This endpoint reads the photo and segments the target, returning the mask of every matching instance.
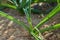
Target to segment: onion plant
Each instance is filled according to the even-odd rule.
[[[56,13],[60,11],[60,1],[58,0],[45,0],[47,1],[41,0],[7,0],[7,3],[3,4],[2,5],[0,0],[0,5],[1,7],[5,7],[13,9],[19,11],[21,13],[25,13],[29,26],[28,26],[23,22],[13,17],[2,11],[0,11],[0,16],[2,16],[12,21],[21,26],[27,30],[28,30],[28,31],[35,39],[36,40],[45,40],[45,38],[40,34],[46,31],[52,30],[56,30],[56,29],[60,28],[60,24],[58,24],[51,26],[50,27],[39,30],[39,26],[40,27],[51,18],[55,15],[58,14]],[[58,4],[51,12],[38,23],[35,27],[32,25],[31,12],[31,4],[34,3],[37,2],[37,3],[40,2],[46,2],[50,3],[53,2],[57,2]]]

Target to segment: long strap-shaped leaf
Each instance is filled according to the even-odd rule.
[[[58,6],[60,4],[60,0],[57,0]]]
[[[25,25],[24,22],[19,21],[21,20],[16,19],[13,17],[1,11],[0,12],[0,16],[2,16],[18,24],[19,25],[20,25],[29,31],[31,30],[28,28],[29,27]]]
[[[59,8],[60,5],[57,6],[53,11],[50,13],[33,30],[37,30],[39,34],[40,32],[43,32],[41,31],[39,32],[38,28],[45,23],[47,21],[53,16],[60,10]],[[56,10],[56,11],[55,10]],[[55,12],[54,12],[55,11]]]
[[[31,2],[47,2],[48,3],[57,2],[57,0],[34,0]]]
[[[1,7],[5,7],[13,9],[15,9],[16,11],[17,7],[16,6],[8,4],[0,4]]]
[[[31,17],[31,5],[30,7],[31,3],[31,0],[28,0],[27,3],[28,3],[27,6],[26,5],[23,9],[25,13],[27,19],[30,26],[31,31],[33,29]]]
[[[42,35],[40,31],[38,29],[36,30],[31,31],[31,35],[35,37],[36,40],[45,40],[45,39]]]
[[[9,0],[12,1],[15,6],[18,7],[17,0]]]
[[[56,14],[57,14],[58,11],[60,11],[60,5],[57,5],[45,18],[43,18],[41,22],[38,22],[40,23],[36,25],[35,28],[38,28],[46,22]]]
[[[41,34],[42,33],[46,31],[50,31],[55,30],[59,28],[60,28],[60,23],[52,26],[50,26],[48,27],[40,30]]]

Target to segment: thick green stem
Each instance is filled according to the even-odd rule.
[[[45,39],[42,35],[40,31],[38,29],[36,30],[31,31],[31,35],[35,37],[36,40],[45,40]]]
[[[44,38],[41,34],[41,33],[36,34],[33,32],[31,32],[31,35],[37,40],[44,40]]]
[[[17,7],[9,4],[0,4],[0,6],[5,7],[7,7],[13,9],[17,9]]]
[[[31,2],[47,2],[48,3],[57,2],[57,0],[34,0]]]
[[[43,18],[41,22],[38,22],[40,23],[36,25],[35,28],[38,28],[46,22],[56,14],[58,14],[56,13],[60,11],[60,5],[57,5],[55,9],[54,9],[44,18]]]
[[[1,11],[0,12],[0,16],[4,17],[18,24],[19,25],[20,25],[29,31],[31,30],[28,28],[29,27],[25,25],[24,22],[19,21],[21,20],[16,19],[13,17]]]
[[[57,0],[57,3],[60,4],[60,0]]]
[[[55,30],[59,28],[60,28],[60,24],[56,24],[56,25],[45,28],[39,31],[42,33],[46,31],[48,31],[51,30],[49,31]]]
[[[33,29],[32,21],[31,16],[31,5],[30,7],[31,3],[31,0],[29,0],[29,4],[28,8],[29,6],[28,13],[29,14],[28,18],[27,18],[31,29]]]
[[[31,5],[30,7],[31,3],[31,0],[27,1],[29,2],[27,5],[27,7],[23,8],[24,11],[28,22],[31,30],[33,29],[33,27],[31,17]]]

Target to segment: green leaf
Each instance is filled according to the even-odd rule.
[[[57,0],[57,3],[60,4],[60,0]]]
[[[41,33],[44,33],[46,31],[50,31],[55,30],[60,28],[60,24],[55,24],[57,25],[50,26],[46,28],[40,30]]]
[[[16,11],[17,7],[16,6],[8,4],[1,4],[0,6],[3,7],[12,8],[10,9],[15,9]]]
[[[35,28],[38,28],[46,22],[56,14],[58,14],[56,13],[60,11],[60,7],[59,9],[60,5],[57,5],[48,15],[44,18],[43,18],[41,22],[38,22],[40,23],[36,25]]]
[[[0,16],[4,17],[14,22],[23,27],[30,32],[30,28],[29,27],[25,25],[25,23],[9,15],[1,11],[0,12]]]
[[[29,0],[27,1],[28,5],[23,8],[25,14],[27,19],[30,26],[31,30],[33,29],[31,17],[31,5],[30,7],[31,3],[31,0]]]
[[[47,2],[48,3],[57,2],[57,0],[32,0],[33,3],[38,2]]]

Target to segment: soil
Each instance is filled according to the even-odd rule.
[[[34,39],[29,33],[29,32],[22,27],[12,21],[9,20],[5,18],[0,16],[0,40],[34,40]],[[48,40],[60,40],[60,29],[56,29],[58,30],[48,31],[47,31],[42,34],[45,39]],[[28,25],[28,23],[26,19],[26,16],[25,15],[21,16],[20,17],[20,13],[19,13],[15,10],[9,9],[5,9],[5,12],[8,12],[6,13],[22,21],[26,24]],[[60,23],[60,13],[56,13],[58,14],[56,15],[47,22],[44,24],[43,25],[40,29],[46,28],[48,26],[53,25],[59,23]],[[31,18],[32,17],[33,26],[37,25],[37,24],[48,14],[44,15],[44,17],[39,16],[41,15],[36,14],[32,14]]]

